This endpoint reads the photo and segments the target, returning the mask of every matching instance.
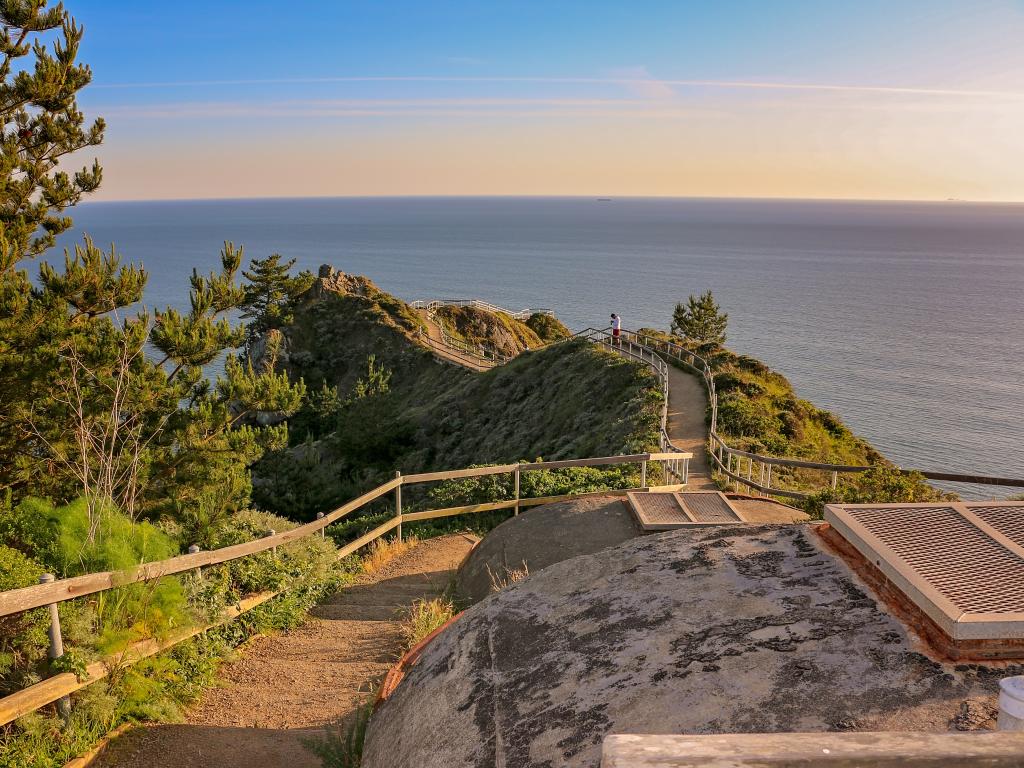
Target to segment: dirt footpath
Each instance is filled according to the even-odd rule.
[[[376,689],[377,684],[403,650],[398,619],[402,610],[418,599],[436,597],[449,583],[455,570],[472,547],[474,539],[458,535],[426,540],[385,565],[380,571],[339,592],[315,608],[306,624],[286,634],[256,638],[245,646],[241,659],[222,668],[220,687],[210,689],[182,724],[139,726],[115,740],[93,764],[97,768],[195,768],[199,766],[217,766],[221,768],[320,768],[320,761],[302,745],[304,740],[321,736],[325,727],[347,719]]]
[[[683,450],[690,451],[695,455],[690,461],[688,490],[718,489],[711,477],[706,454],[708,434],[705,418],[707,399],[703,384],[697,377],[668,365],[669,403],[667,431],[674,445]]]

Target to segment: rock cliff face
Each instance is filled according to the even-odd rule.
[[[828,554],[808,527],[796,525],[681,531],[645,537],[550,566],[478,603],[430,644],[391,697],[373,714],[364,751],[363,768],[426,768],[599,766],[601,740],[608,733],[711,733],[846,730],[947,730],[969,697],[992,701],[998,677],[1020,672],[944,665],[929,659],[900,623],[882,610],[843,562]]]

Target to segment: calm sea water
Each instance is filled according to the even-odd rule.
[[[1022,477],[1024,468],[1024,205],[662,199],[410,198],[97,203],[78,206],[69,243],[87,233],[150,270],[147,305],[183,304],[191,268],[213,269],[223,240],[245,245],[247,258],[279,252],[314,271],[323,263],[366,276],[401,298],[479,297],[510,308],[551,307],[573,328],[605,325],[612,310],[623,316],[626,327],[668,327],[674,303],[709,288],[729,315],[729,346],[761,359],[787,375],[800,395],[834,412],[896,462],[908,467]]]

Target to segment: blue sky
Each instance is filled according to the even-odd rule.
[[[103,196],[114,198],[326,194],[747,194],[758,196],[1024,198],[1024,173],[1006,175],[1006,153],[1022,126],[1024,5],[1018,2],[516,2],[221,2],[135,3],[71,0],[66,5],[87,28],[81,58],[94,69],[94,84],[80,100],[87,112],[105,115],[111,128],[101,158],[109,170]]]

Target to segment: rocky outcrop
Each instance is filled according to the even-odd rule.
[[[317,278],[307,292],[302,295],[301,301],[311,301],[323,298],[326,293],[333,293],[343,295],[367,296],[374,288],[371,282],[363,276],[351,275],[335,269],[332,265],[320,265]]]
[[[632,513],[619,497],[600,497],[574,500],[539,506],[504,522],[489,533],[472,552],[458,572],[456,588],[461,596],[476,603],[517,578],[579,555],[594,553],[636,537],[642,533],[634,521]]]
[[[808,526],[794,525],[690,530],[644,537],[555,564],[499,591],[468,610],[430,644],[389,699],[373,715],[365,743],[363,768],[426,768],[599,766],[601,740],[608,733],[716,733],[843,730],[944,730],[982,722],[973,703],[961,714],[966,699],[994,700],[997,678],[1021,671],[945,665],[930,659],[896,619],[884,612],[843,562],[827,552]]]

